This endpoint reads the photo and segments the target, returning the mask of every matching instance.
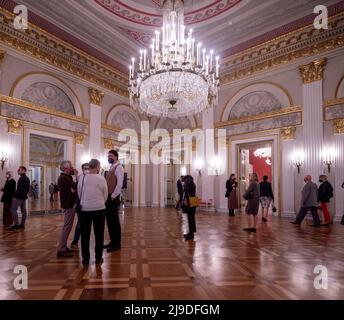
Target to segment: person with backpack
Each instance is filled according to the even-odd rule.
[[[320,175],[319,178],[320,185],[318,191],[318,201],[320,205],[320,207],[323,213],[325,221],[325,226],[332,224],[332,220],[327,205],[330,201],[331,198],[333,198],[333,188],[329,181],[326,179],[328,179],[326,175]]]

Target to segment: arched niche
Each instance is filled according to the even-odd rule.
[[[165,129],[170,132],[174,129],[191,129],[196,127],[197,125],[194,117],[192,116],[188,116],[190,117],[172,118],[160,118],[156,125],[155,129]]]
[[[109,112],[106,118],[106,124],[117,128],[124,129],[133,129],[139,134],[141,130],[141,120],[137,113],[129,106],[124,104],[120,104],[112,107]]]
[[[227,103],[221,117],[221,121],[225,121],[233,119],[237,119],[243,117],[252,116],[272,111],[291,106],[293,103],[289,93],[282,87],[274,83],[263,82],[250,85],[238,91]]]
[[[17,79],[12,87],[10,94],[12,97],[39,104],[54,110],[71,114],[76,115],[80,117],[84,117],[82,106],[73,90],[62,80],[52,75],[45,73],[29,73],[23,75]]]

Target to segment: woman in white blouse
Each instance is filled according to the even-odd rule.
[[[100,162],[95,159],[91,159],[89,163],[89,174],[81,176],[78,183],[78,193],[80,201],[81,209],[80,217],[81,235],[82,265],[89,266],[90,254],[90,239],[92,222],[95,236],[95,252],[96,264],[101,264],[103,261],[102,255],[103,251],[104,239],[105,215],[105,202],[108,196],[108,187],[105,178],[99,174],[100,170]]]

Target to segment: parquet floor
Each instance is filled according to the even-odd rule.
[[[30,216],[25,231],[14,231],[0,230],[0,299],[176,299],[344,299],[344,226],[337,223],[330,229],[326,228],[316,229],[306,225],[299,227],[290,224],[288,219],[275,218],[267,225],[260,224],[256,234],[248,234],[241,229],[245,224],[245,217],[229,217],[225,214],[200,213],[196,215],[198,231],[193,242],[182,241],[181,216],[173,209],[128,209],[121,216],[123,235],[122,250],[111,254],[104,252],[104,264],[100,267],[96,267],[93,260],[88,269],[81,266],[79,252],[72,258],[56,258],[56,249],[63,218],[62,214],[43,216]],[[23,265],[28,267],[28,290],[14,290],[13,281],[18,275],[13,272],[15,265]],[[325,265],[328,271],[328,289],[315,289],[313,281],[316,276],[313,271],[316,265]]]

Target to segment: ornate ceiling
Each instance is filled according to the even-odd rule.
[[[126,73],[131,56],[137,56],[140,48],[149,46],[155,30],[161,26],[162,18],[160,8],[164,0],[27,0],[21,0],[20,4],[26,5],[29,9],[29,21],[104,62]],[[263,0],[185,0],[185,24],[193,29],[195,38],[204,43],[223,57],[233,54],[301,27],[312,23],[315,16],[313,12],[314,7],[319,4],[317,0]],[[328,6],[330,16],[344,10],[344,1],[332,0],[323,0],[320,4]],[[0,0],[0,5],[12,11],[15,4],[12,0]]]

